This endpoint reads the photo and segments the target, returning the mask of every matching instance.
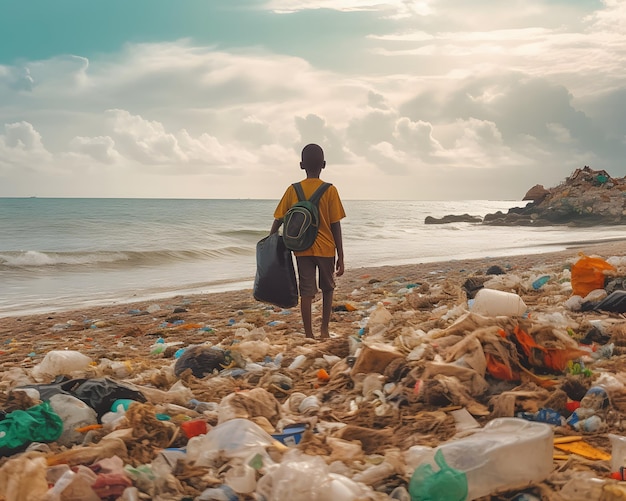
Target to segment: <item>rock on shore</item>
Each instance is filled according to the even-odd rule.
[[[505,213],[500,211],[487,215],[480,221],[470,221],[463,218],[468,215],[460,216],[449,215],[439,219],[430,218],[425,224],[440,224],[452,222],[480,222],[487,225],[514,226],[536,226],[559,225],[579,226],[612,225],[626,224],[626,178],[613,178],[605,170],[594,170],[587,166],[581,169],[576,169],[567,179],[557,186],[547,189],[540,185],[535,185],[528,191],[523,200],[531,200],[526,206],[511,208]]]

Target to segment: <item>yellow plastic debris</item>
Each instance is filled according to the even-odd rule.
[[[555,443],[554,447],[567,452],[573,453],[588,459],[599,460],[611,460],[611,455],[601,450],[600,450],[581,440],[580,441],[565,443]]]

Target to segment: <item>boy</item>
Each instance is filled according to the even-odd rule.
[[[345,217],[345,212],[335,186],[330,186],[324,193],[319,202],[320,225],[317,237],[312,247],[304,251],[295,252],[299,279],[300,307],[306,338],[313,338],[312,319],[312,303],[317,291],[316,270],[319,274],[319,286],[322,292],[323,304],[320,338],[329,338],[329,327],[335,283],[333,275],[341,276],[344,272],[344,256],[340,220]],[[323,182],[319,175],[326,165],[322,148],[315,144],[309,144],[302,149],[300,168],[306,171],[307,177],[300,183],[307,200]],[[274,213],[275,218],[270,231],[270,235],[277,232],[287,211],[299,200],[293,186],[289,186],[285,192]]]

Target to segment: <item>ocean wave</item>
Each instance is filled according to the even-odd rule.
[[[269,234],[269,224],[268,228],[264,230],[254,230],[250,229],[234,230],[230,230],[218,232],[216,233],[219,235],[225,236],[259,240]]]
[[[57,267],[142,266],[165,264],[169,262],[217,260],[232,257],[253,255],[255,251],[254,246],[230,246],[217,249],[158,250],[150,251],[88,251],[54,252],[29,250],[25,251],[12,251],[0,253],[0,269],[9,269],[26,268],[31,269]]]

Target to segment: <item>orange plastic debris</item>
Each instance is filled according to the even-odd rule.
[[[90,424],[92,425],[87,425],[82,427],[76,428],[75,431],[79,433],[85,433],[89,431],[97,429],[100,429],[104,426],[101,424]]]
[[[317,378],[321,381],[328,381],[330,378],[330,376],[326,370],[322,368],[323,369],[319,369],[317,373]]]
[[[558,371],[564,371],[567,366],[568,361],[576,359],[588,353],[582,350],[567,348],[563,349],[559,348],[546,348],[538,344],[531,336],[516,325],[514,329],[514,334],[516,339],[521,346],[524,353],[534,365],[540,365]]]
[[[177,329],[184,330],[188,330],[199,329],[203,327],[203,324],[193,323],[187,323],[189,324],[184,324],[177,327]]]
[[[606,278],[605,271],[615,271],[615,267],[608,263],[603,258],[585,256],[583,253],[579,253],[580,259],[572,265],[571,272],[571,277],[572,291],[574,295],[585,296],[595,289],[600,289],[604,288],[605,278]]]
[[[514,381],[519,380],[519,374],[515,371],[508,365],[497,359],[496,357],[489,353],[486,352],[487,370],[492,377],[502,380],[510,381]]]

